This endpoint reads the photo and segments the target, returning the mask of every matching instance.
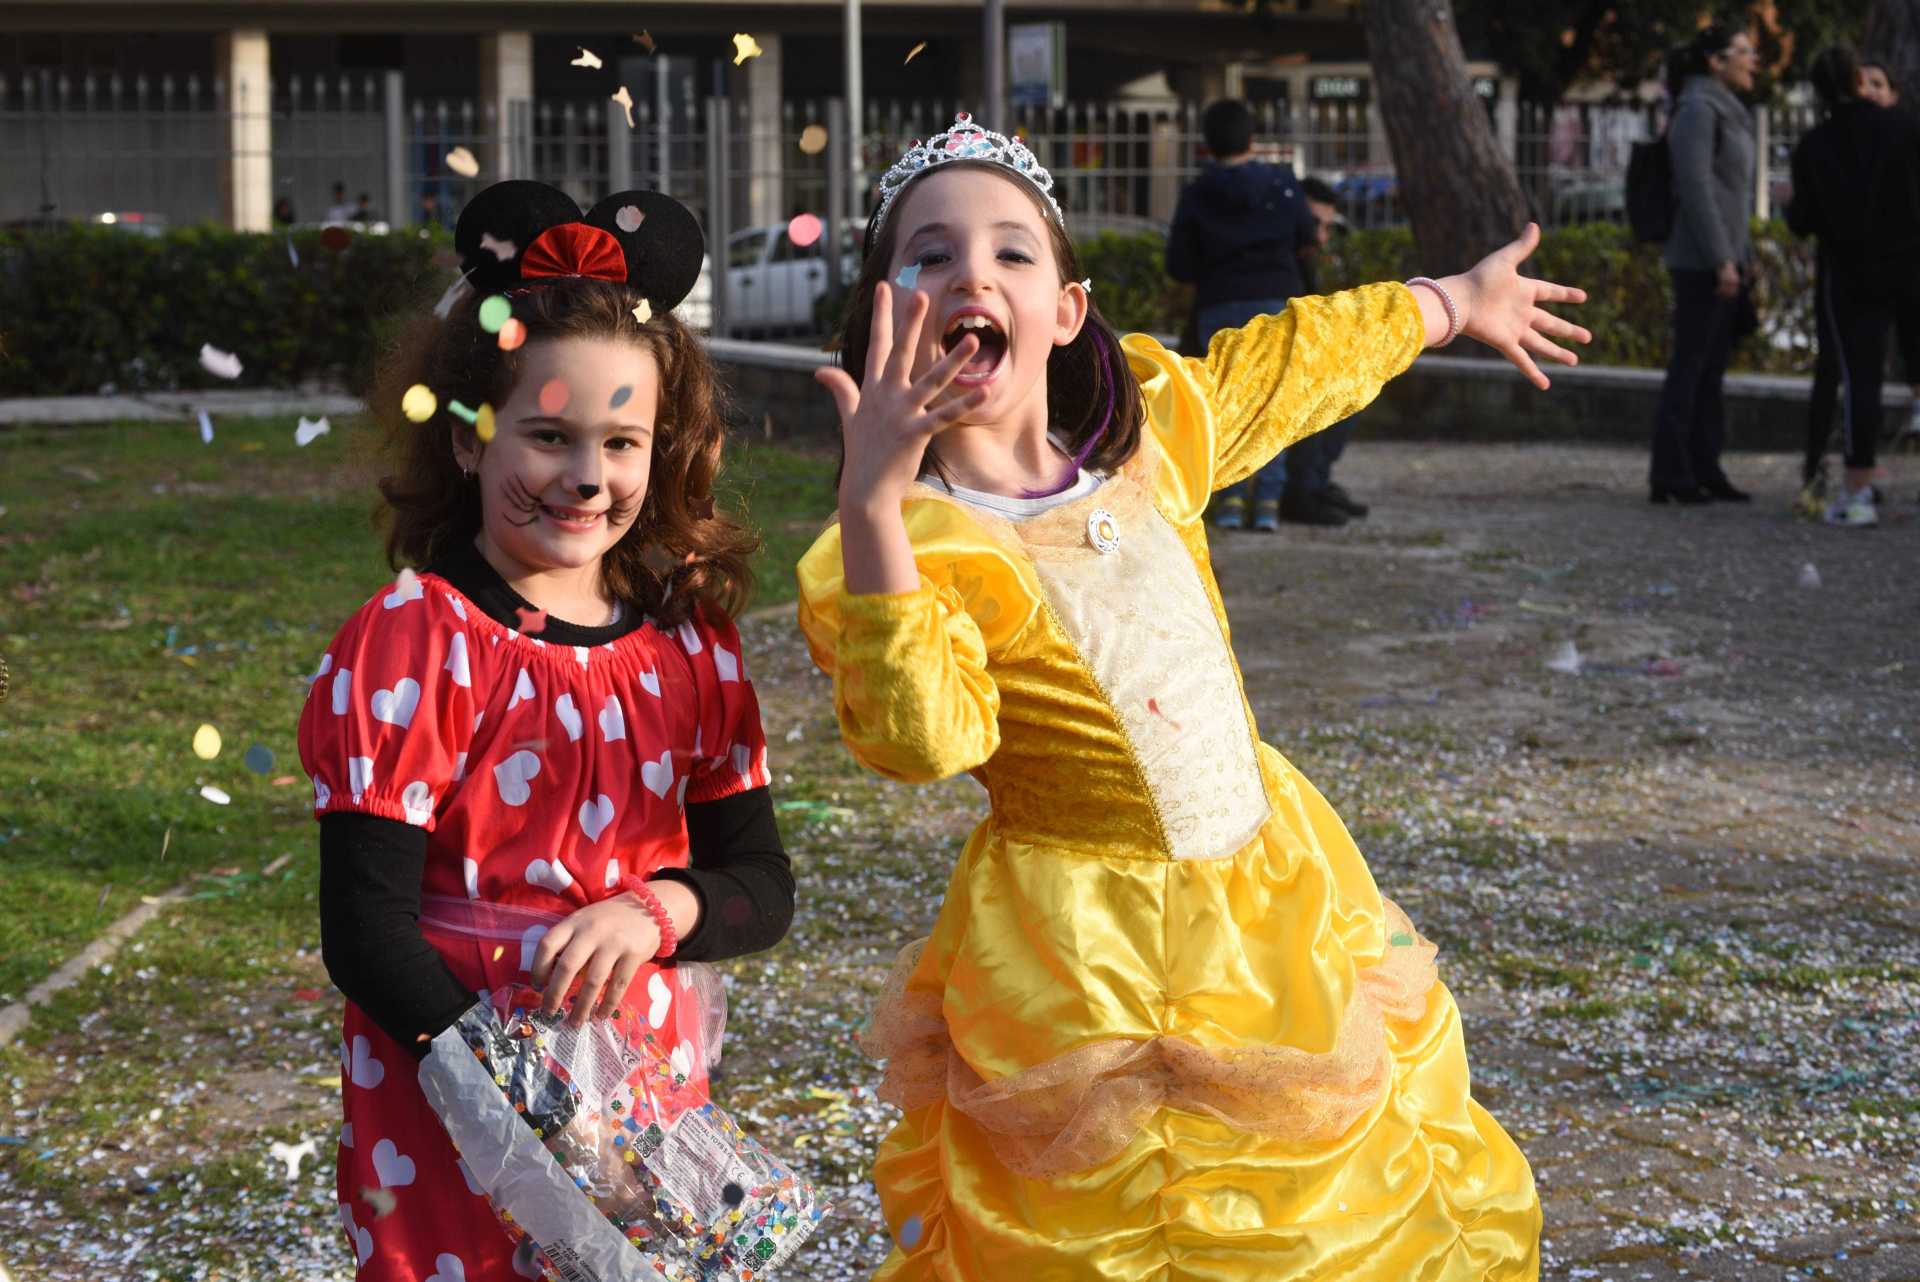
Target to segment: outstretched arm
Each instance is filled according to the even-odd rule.
[[[1546,390],[1551,383],[1534,362],[1536,356],[1571,366],[1578,364],[1577,354],[1553,341],[1558,338],[1583,344],[1591,342],[1590,332],[1543,309],[1547,303],[1583,303],[1587,297],[1584,290],[1520,275],[1518,268],[1539,244],[1539,225],[1530,222],[1519,238],[1488,255],[1466,273],[1439,281],[1459,311],[1460,332],[1501,352],[1538,387]],[[1427,347],[1444,342],[1452,324],[1439,291],[1417,286],[1414,291],[1426,328]]]

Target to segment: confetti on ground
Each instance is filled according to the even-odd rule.
[[[609,409],[618,409],[628,402],[633,391],[630,385],[622,385],[611,396],[608,404]]]
[[[1797,580],[1798,586],[1804,589],[1819,589],[1822,585],[1822,580],[1816,566],[1809,562],[1803,564]]]
[[[615,222],[619,230],[625,233],[632,233],[637,231],[644,221],[645,216],[642,210],[636,206],[628,204],[621,207],[616,213]]]
[[[295,439],[297,446],[304,447],[330,432],[330,421],[324,416],[316,420],[311,420],[301,415],[296,428]]]
[[[478,320],[481,327],[488,333],[497,333],[512,315],[511,302],[504,295],[494,295],[484,299],[478,310]]]
[[[563,412],[571,398],[570,387],[563,378],[552,378],[543,384],[538,395],[538,405],[542,414],[548,416],[558,416]]]
[[[829,140],[829,133],[825,126],[817,123],[806,126],[799,137],[798,146],[802,153],[808,155],[815,155],[825,150]]]
[[[627,86],[621,85],[616,92],[610,95],[610,99],[623,107],[629,129],[633,129],[635,125],[633,110],[633,101]]]
[[[269,1153],[271,1159],[286,1164],[286,1177],[290,1182],[297,1179],[303,1159],[316,1157],[316,1141],[310,1137],[295,1145],[289,1145],[281,1141],[274,1141],[270,1144]]]
[[[909,63],[927,47],[927,42],[921,41],[915,45],[908,53],[903,61],[903,66]]]
[[[593,69],[600,69],[603,65],[603,61],[597,55],[583,47],[580,47],[580,55],[571,61],[569,65]]]
[[[482,249],[493,253],[498,261],[505,262],[510,260],[518,253],[517,245],[509,240],[497,239],[490,234],[483,232],[480,239],[480,245]]]
[[[501,351],[515,351],[524,344],[527,336],[525,324],[516,317],[509,317],[500,327],[497,340]]]
[[[911,290],[916,288],[918,276],[921,270],[919,264],[910,264],[903,267],[895,277],[894,284],[903,289]]]
[[[211,418],[207,410],[203,408],[197,411],[198,424],[201,438],[204,444],[211,444],[214,439],[214,430]]]
[[[212,803],[224,806],[230,804],[231,798],[223,789],[213,785],[203,785],[199,790],[198,795]]]
[[[804,212],[793,217],[788,223],[787,234],[790,242],[797,248],[806,248],[819,240],[823,230],[822,220],[816,215]]]
[[[248,748],[243,759],[245,766],[255,774],[266,775],[271,773],[275,764],[275,757],[271,750],[264,745],[256,743]]]
[[[632,310],[632,314],[637,323],[644,325],[652,318],[652,309],[649,301],[643,298]]]
[[[759,56],[764,52],[753,36],[745,33],[736,33],[732,38],[736,50],[733,62],[737,67],[750,58]]]
[[[479,162],[465,146],[457,146],[446,155],[445,160],[447,168],[463,177],[470,178],[476,177],[480,170]]]
[[[423,384],[413,384],[403,396],[401,404],[402,413],[408,420],[417,424],[425,422],[433,416],[437,409],[437,399],[431,389]]]
[[[1582,657],[1575,643],[1570,639],[1560,644],[1544,663],[1549,670],[1577,676],[1581,671],[1583,664]]]
[[[242,371],[242,364],[235,354],[216,348],[210,344],[203,344],[199,354],[199,361],[202,367],[215,376],[228,379],[236,379]]]
[[[192,751],[203,760],[214,760],[219,754],[222,747],[222,738],[217,728],[210,724],[203,723],[197,729],[192,740]]]

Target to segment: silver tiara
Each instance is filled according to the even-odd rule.
[[[956,161],[982,161],[1000,165],[1029,182],[1045,200],[1060,225],[1065,226],[1062,211],[1050,192],[1054,179],[1024,142],[986,129],[973,122],[969,112],[958,112],[951,127],[923,143],[916,141],[882,177],[879,184],[879,200],[873,224],[877,232],[896,197],[913,180],[933,168]]]

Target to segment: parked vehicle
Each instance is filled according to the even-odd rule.
[[[813,332],[817,303],[826,295],[829,284],[823,236],[808,246],[794,246],[784,224],[744,229],[730,236],[728,243],[724,320],[732,334],[740,336],[785,332]],[[851,284],[860,267],[860,237],[850,224],[841,229],[841,283]]]

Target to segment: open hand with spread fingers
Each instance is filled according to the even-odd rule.
[[[916,380],[911,372],[930,300],[924,292],[910,291],[896,318],[893,289],[883,282],[876,286],[865,375],[858,385],[846,371],[832,366],[816,370],[816,379],[833,395],[842,424],[845,458],[839,493],[842,512],[896,506],[919,474],[926,447],[934,437],[986,400],[987,389],[954,390],[952,381],[978,349],[978,339],[966,336]]]
[[[1521,275],[1518,268],[1539,245],[1539,225],[1530,222],[1518,238],[1485,257],[1464,275],[1451,277],[1445,283],[1459,310],[1459,331],[1501,352],[1539,388],[1549,388],[1550,382],[1535,363],[1535,356],[1570,366],[1579,364],[1577,354],[1553,340],[1566,340],[1583,344],[1591,342],[1591,332],[1544,309],[1549,303],[1583,303],[1587,297],[1585,290]]]

